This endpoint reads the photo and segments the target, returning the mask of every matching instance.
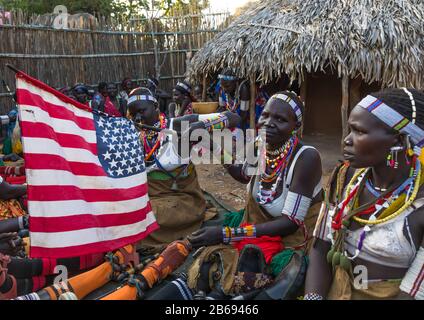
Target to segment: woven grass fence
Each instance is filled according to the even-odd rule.
[[[67,86],[82,82],[93,86],[103,81],[120,83],[123,78],[129,77],[141,83],[150,75],[160,77],[160,88],[170,92],[177,81],[183,78],[191,57],[220,31],[229,25],[230,19],[229,14],[191,15],[153,19],[141,19],[122,22],[110,19],[99,19],[94,27],[95,30],[81,29],[72,29],[60,30],[37,24],[33,17],[17,15],[13,24],[0,26],[0,80],[5,80],[13,92],[15,88],[14,74],[4,66],[10,64],[56,88]],[[0,113],[4,114],[11,108],[12,99],[0,84]]]

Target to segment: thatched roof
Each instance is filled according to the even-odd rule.
[[[298,77],[302,80],[304,74],[331,68],[338,76],[347,75],[353,78],[359,75],[367,82],[379,81],[386,86],[412,86],[418,88],[424,88],[424,1],[420,0],[263,0],[237,19],[224,31],[219,34],[194,56],[188,74],[192,78],[199,80],[206,74],[211,74],[225,67],[233,67],[241,78],[254,74],[259,76],[258,80],[265,82],[285,72],[292,78]]]

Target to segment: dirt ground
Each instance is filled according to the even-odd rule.
[[[246,186],[233,179],[221,165],[201,165],[196,167],[199,175],[199,181],[202,188],[213,195],[219,200],[238,210],[243,209],[245,204]],[[335,136],[330,136],[319,134],[311,134],[303,138],[303,141],[307,144],[314,146],[320,152],[322,160],[324,176],[324,182],[326,182],[333,168],[339,159],[342,159],[340,144],[340,138]]]

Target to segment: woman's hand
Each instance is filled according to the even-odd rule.
[[[221,244],[223,240],[222,232],[222,228],[220,227],[207,227],[199,230],[195,232],[190,236],[188,238],[194,248],[199,248],[199,247],[212,245]]]
[[[3,161],[9,162],[7,161],[14,162],[21,160],[22,158],[17,155],[18,154],[12,153],[13,154],[6,155],[3,157]]]
[[[18,235],[17,233],[2,233],[4,234],[0,234],[0,253],[11,256],[16,256],[21,252],[24,250],[25,245],[23,241]]]
[[[184,101],[183,99],[182,106],[183,108],[187,107],[191,102],[192,104],[192,101],[190,97],[189,96],[185,96]]]

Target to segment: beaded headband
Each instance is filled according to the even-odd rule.
[[[290,97],[284,94],[277,94],[271,97],[274,99],[278,99],[285,102],[290,105],[294,112],[295,112],[297,119],[297,125],[300,126],[302,125],[302,113],[301,109],[294,100]]]
[[[237,77],[235,76],[227,75],[219,74],[218,79],[228,81],[233,81],[237,80]]]
[[[400,114],[395,110],[375,97],[368,95],[357,105],[365,109],[374,115],[389,126],[395,130],[410,136],[411,140],[415,145],[414,152],[420,156],[421,150],[424,146],[424,130],[417,126],[416,124]],[[414,114],[414,107],[413,112]],[[416,108],[415,113],[416,115]]]
[[[79,85],[75,86],[72,90],[76,92],[81,92],[88,93],[88,88],[84,85]]]
[[[141,89],[146,90],[149,94],[147,95],[153,96],[153,94],[150,89],[149,89],[145,87],[139,87],[132,89],[130,92],[129,96],[131,96],[136,92]]]
[[[178,82],[176,86],[176,87],[180,87],[186,91],[188,93],[192,92],[191,91],[191,89],[187,84],[180,82]]]
[[[157,88],[157,84],[153,81],[150,79],[148,79],[147,82],[149,83],[156,88]]]
[[[128,105],[136,101],[151,101],[155,103],[157,103],[157,101],[155,97],[148,95],[135,95],[128,98]]]

